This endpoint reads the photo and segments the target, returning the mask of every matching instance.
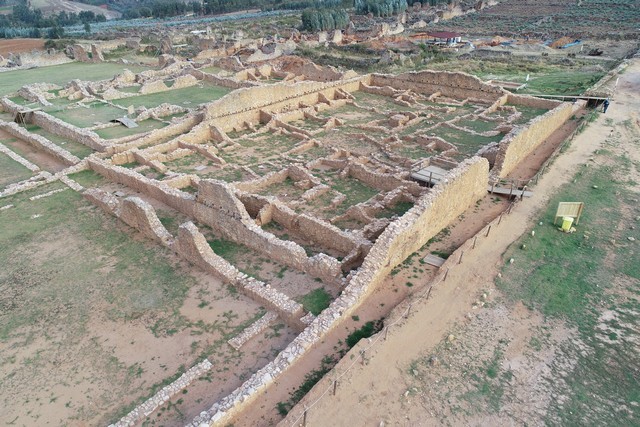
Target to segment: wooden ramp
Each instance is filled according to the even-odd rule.
[[[442,258],[432,254],[429,254],[423,259],[425,263],[426,263],[433,266],[440,267],[444,264],[445,260],[445,259]]]
[[[411,173],[411,178],[417,181],[420,181],[430,185],[435,185],[443,179],[449,171],[434,165],[431,165],[426,168]],[[488,185],[487,189],[488,193],[516,197],[532,197],[533,192],[525,190],[524,191],[516,188],[495,186]]]
[[[426,168],[420,170],[411,174],[411,178],[418,181],[424,182],[428,184],[436,184],[441,181],[448,171],[436,166],[431,165]]]
[[[524,191],[516,188],[507,187],[503,187],[493,186],[489,185],[487,191],[493,194],[505,195],[509,196],[518,197],[531,197],[533,194],[533,192],[525,190]]]

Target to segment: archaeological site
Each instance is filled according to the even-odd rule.
[[[525,69],[519,77],[477,72],[478,64],[503,64],[506,56],[525,57],[494,43],[470,52],[458,38],[431,32],[431,27],[496,12],[495,1],[471,5],[461,2],[409,3],[408,9],[387,19],[354,13],[344,29],[300,31],[299,15],[289,24],[287,14],[185,22],[161,28],[152,23],[107,30],[108,37],[80,37],[44,50],[13,52],[0,58],[0,208],[3,271],[0,275],[0,358],[3,425],[207,426],[300,425],[384,425],[310,418],[316,401],[333,399],[347,383],[340,372],[366,366],[382,344],[394,331],[396,319],[407,319],[417,310],[428,310],[432,290],[452,286],[450,274],[476,259],[473,251],[517,208],[538,192],[538,182],[613,92],[630,60],[582,60],[596,71],[559,96],[526,88],[536,86],[536,71]],[[537,52],[535,61],[550,61],[550,68],[581,60],[546,46],[552,54]],[[465,67],[446,69],[445,60],[462,61],[467,54]],[[388,425],[413,425],[396,419]]]

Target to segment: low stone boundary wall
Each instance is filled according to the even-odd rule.
[[[39,126],[49,132],[58,136],[69,139],[87,146],[97,151],[102,152],[106,150],[107,144],[103,141],[101,137],[94,132],[71,125],[47,113],[40,111],[36,111],[31,116],[31,123]]]
[[[8,156],[13,160],[19,163],[28,169],[33,172],[39,172],[40,168],[36,165],[30,162],[26,159],[9,149],[4,144],[0,143],[0,151]]]
[[[142,404],[138,406],[117,422],[108,427],[127,427],[135,425],[148,416],[174,396],[179,393],[195,380],[210,370],[213,366],[209,360],[205,360],[194,366],[184,373],[176,380],[170,384],[164,387],[153,396]]]
[[[256,336],[268,328],[271,323],[275,321],[278,317],[276,313],[272,312],[267,312],[265,315],[255,322],[249,327],[244,330],[241,334],[229,340],[228,342],[235,350],[239,350],[242,346],[252,338]]]
[[[261,119],[261,110],[274,114],[299,109],[301,103],[308,105],[314,105],[320,101],[320,97],[332,100],[338,90],[354,91],[359,89],[360,81],[368,80],[368,76],[359,76],[347,80],[328,82],[314,82],[308,81],[298,82],[294,84],[282,83],[238,89],[207,105],[208,117],[213,120],[214,124],[224,131],[236,128],[241,128],[245,122],[255,123]]]
[[[257,372],[240,387],[195,418],[188,426],[193,427],[220,425],[230,422],[250,403],[257,399],[276,378],[295,363],[343,319],[350,315],[357,309],[364,299],[389,272],[475,202],[485,195],[489,167],[486,159],[475,157],[463,162],[453,170],[411,209],[402,217],[388,227],[377,240],[362,265],[338,298],[326,309],[271,362]]]
[[[299,329],[304,326],[299,322],[303,314],[303,306],[267,284],[254,279],[239,271],[232,265],[215,253],[208,244],[205,238],[193,223],[189,222],[180,226],[177,239],[173,245],[174,251],[187,260],[219,278],[234,285],[241,292],[276,312],[294,328]]]
[[[48,154],[55,158],[67,166],[77,164],[81,160],[64,149],[53,143],[46,138],[40,135],[32,133],[28,131],[14,122],[6,122],[0,121],[0,129],[15,137],[28,143]]]
[[[305,214],[298,214],[294,211],[281,203],[276,202],[271,205],[271,215],[272,219],[289,230],[298,233],[305,238],[317,243],[323,247],[332,249],[346,255],[352,251],[360,244],[365,242],[359,242],[351,235],[331,224]]]
[[[181,257],[218,278],[237,287],[241,292],[278,313],[295,328],[300,329],[305,326],[300,321],[304,307],[269,285],[254,279],[241,272],[228,262],[216,254],[207,243],[206,239],[194,224],[190,222],[180,225],[177,239],[173,237],[160,222],[153,207],[138,197],[131,197],[121,200],[109,193],[99,189],[89,189],[84,192],[85,198],[139,231],[147,237],[160,243],[174,251]]]

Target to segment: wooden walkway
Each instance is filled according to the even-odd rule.
[[[441,181],[445,177],[448,172],[447,170],[431,165],[428,167],[415,172],[411,173],[411,178],[415,180],[423,182],[430,185],[434,185]],[[523,189],[519,189],[516,187],[504,187],[496,185],[487,185],[487,191],[492,194],[504,195],[512,197],[532,197],[533,192]]]

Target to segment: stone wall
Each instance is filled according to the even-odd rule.
[[[214,253],[204,237],[193,223],[189,222],[180,226],[177,238],[173,246],[174,250],[182,257],[224,281],[237,287],[239,291],[276,312],[293,327],[297,329],[303,327],[300,319],[303,314],[303,307],[299,304],[267,284],[252,278],[241,272],[221,257]]]
[[[161,406],[187,387],[192,382],[203,375],[212,368],[211,362],[207,358],[205,360],[192,367],[172,383],[164,387],[153,396],[140,405],[135,408],[115,424],[112,424],[108,427],[126,427],[134,425],[143,420]]]
[[[189,216],[193,217],[195,209],[195,197],[190,194],[171,187],[162,182],[150,179],[132,170],[123,167],[111,165],[103,160],[95,158],[90,158],[88,162],[89,167],[112,182],[120,183],[149,196]]]
[[[364,76],[347,80],[334,82],[300,82],[293,84],[285,83],[238,89],[207,105],[207,114],[214,124],[224,131],[242,127],[244,122],[257,123],[260,119],[260,111],[264,110],[271,114],[299,109],[301,103],[308,105],[313,105],[319,102],[320,96],[324,96],[328,99],[334,99],[336,90],[340,89],[348,91],[358,90],[360,81],[368,77]]]
[[[337,283],[341,276],[341,264],[334,258],[324,254],[318,254],[312,257],[307,257],[306,252],[301,246],[293,242],[283,241],[263,230],[253,221],[242,204],[233,193],[226,183],[210,180],[203,180],[198,184],[199,190],[196,197],[190,194],[171,187],[165,183],[147,178],[137,172],[118,166],[111,165],[101,159],[89,159],[88,163],[91,168],[111,181],[119,183],[150,196],[159,201],[210,227],[224,238],[242,244],[292,268],[305,272],[314,277],[320,278],[328,283]]]
[[[305,238],[317,243],[324,248],[329,248],[340,252],[343,256],[351,252],[360,244],[365,242],[359,242],[351,235],[331,224],[306,214],[299,214],[279,202],[272,203],[272,219],[283,226],[289,231],[299,234]]]
[[[554,108],[543,115],[537,117],[528,123],[527,126],[516,126],[503,138],[499,144],[498,151],[492,172],[492,178],[496,179],[505,177],[523,160],[537,147],[568,120],[574,112],[572,104],[568,103],[561,103]]]
[[[175,137],[186,142],[197,143],[204,142],[198,134],[190,132],[199,125],[202,119],[202,114],[187,115],[184,119],[177,123],[174,123],[162,128],[154,130],[142,136],[138,136],[134,140],[120,144],[111,145],[107,150],[108,154],[121,153],[128,150],[145,145],[150,145],[159,142],[164,139]],[[177,147],[177,140],[175,142]]]
[[[194,224],[190,222],[181,225],[176,239],[169,233],[159,220],[152,206],[138,197],[131,197],[121,200],[111,194],[99,189],[89,189],[84,192],[85,198],[139,231],[147,237],[157,241],[176,252],[179,256],[218,278],[237,287],[241,292],[276,312],[293,327],[299,329],[303,327],[300,318],[304,313],[301,305],[265,283],[256,280],[239,271],[231,264],[213,252],[206,239]]]
[[[411,209],[401,218],[387,228],[378,239],[363,264],[337,299],[317,317],[271,362],[254,374],[240,387],[195,418],[188,426],[195,427],[222,425],[233,421],[243,408],[260,397],[271,383],[283,372],[293,365],[343,319],[352,314],[369,292],[396,266],[479,199],[485,194],[489,168],[486,159],[475,157],[462,163],[453,170]]]
[[[15,137],[28,143],[48,154],[55,158],[67,166],[77,164],[80,160],[80,159],[61,147],[53,143],[43,136],[29,132],[14,122],[6,122],[0,121],[0,129]]]
[[[33,172],[40,172],[40,168],[26,159],[9,149],[4,144],[0,143],[0,152],[5,154],[13,160],[19,163],[28,169]]]
[[[31,116],[31,122],[52,133],[58,136],[69,139],[87,146],[97,151],[102,152],[106,150],[107,145],[98,134],[92,131],[74,126],[63,121],[42,111],[36,111]]]
[[[455,72],[433,71],[419,71],[400,74],[396,76],[391,75],[373,74],[370,85],[379,86],[390,86],[396,89],[410,90],[424,94],[432,94],[438,92],[443,96],[458,99],[466,99],[470,98],[486,100],[490,102],[494,101],[506,93],[502,88],[485,83],[477,77],[465,73]]]

